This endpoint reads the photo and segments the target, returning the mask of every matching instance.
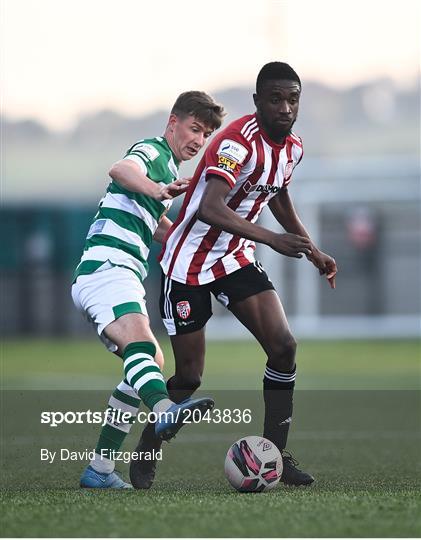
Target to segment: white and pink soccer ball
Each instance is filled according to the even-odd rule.
[[[271,442],[263,437],[255,436],[248,436],[239,440],[231,446],[227,453],[225,461],[225,475],[231,485],[240,492],[259,492],[271,490],[278,484],[282,474],[283,466],[282,457],[277,447]]]

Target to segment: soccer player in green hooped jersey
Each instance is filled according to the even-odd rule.
[[[191,399],[177,405],[170,399],[162,373],[163,361],[162,352],[150,328],[146,307],[143,282],[148,272],[148,255],[152,240],[162,241],[172,223],[165,215],[174,197],[186,191],[188,179],[178,179],[178,168],[181,162],[191,159],[197,154],[213,131],[221,126],[224,109],[204,92],[190,91],[180,95],[173,106],[163,137],[141,140],[130,148],[123,159],[114,164],[109,172],[111,180],[88,232],[83,255],[75,271],[72,293],[74,303],[95,327],[100,338],[109,350],[122,357],[125,377],[110,397],[107,422],[102,429],[95,451],[95,455],[81,476],[80,485],[87,488],[132,488],[115,473],[113,456],[120,448],[131,426],[141,401],[159,417],[154,427],[157,438],[166,440],[174,436],[182,425],[183,412],[197,410],[203,412],[213,407],[211,398]]]

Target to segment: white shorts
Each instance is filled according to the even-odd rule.
[[[114,352],[118,349],[117,345],[108,339],[103,333],[106,326],[123,315],[129,313],[140,313],[147,316],[145,293],[143,286],[134,272],[126,268],[110,265],[104,269],[105,264],[100,270],[88,275],[80,275],[72,286],[71,292],[73,301],[77,309],[81,311],[95,328],[101,340],[110,352]]]

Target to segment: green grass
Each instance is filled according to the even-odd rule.
[[[420,387],[420,344],[416,341],[367,341],[305,341],[299,344],[297,359],[298,367],[297,389],[416,389]],[[28,341],[6,341],[3,345],[2,379],[4,388],[24,389],[31,388],[55,389],[59,388],[110,389],[121,376],[121,361],[115,356],[108,353],[99,341]],[[260,389],[265,357],[259,346],[253,341],[236,342],[211,342],[208,346],[203,389]],[[166,358],[165,372],[168,377],[173,373],[173,359],[168,339],[164,338],[161,344]]]
[[[204,387],[215,396],[217,407],[250,407],[254,413],[252,425],[200,425],[186,427],[173,443],[166,444],[154,487],[148,492],[91,492],[78,489],[77,483],[83,464],[79,462],[39,463],[39,447],[84,449],[93,445],[98,432],[97,426],[69,426],[60,430],[38,425],[39,409],[58,410],[101,410],[107,391],[87,392],[86,388],[109,389],[120,379],[120,362],[95,342],[8,341],[2,346],[2,387],[10,389],[3,397],[1,535],[13,537],[120,537],[416,537],[421,535],[420,460],[420,401],[419,397],[420,349],[416,341],[306,342],[300,344],[298,359],[299,369],[294,417],[289,446],[304,467],[316,476],[317,482],[309,489],[292,489],[281,486],[272,492],[259,494],[238,494],[231,489],[223,476],[223,462],[228,446],[242,435],[260,433],[262,410],[260,390],[264,356],[253,342],[231,343],[209,343]],[[139,426],[135,426],[123,449],[132,450],[139,432]],[[171,374],[173,362],[166,343],[167,375]],[[128,465],[118,467],[127,478]]]
[[[68,491],[43,491],[31,496],[26,492],[6,493],[6,513],[8,524],[4,531],[7,536],[43,536],[138,537],[313,537],[387,537],[394,536],[409,537],[418,535],[417,521],[418,501],[414,489],[384,490],[379,497],[379,487],[345,490],[332,485],[309,490],[285,490],[264,494],[239,494],[221,489],[218,484],[205,482],[204,486],[179,485],[176,489],[169,484],[150,492],[125,493]]]

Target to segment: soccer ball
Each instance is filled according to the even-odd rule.
[[[271,442],[263,437],[255,436],[248,436],[239,440],[231,446],[227,453],[224,468],[226,477],[230,484],[236,489],[241,492],[257,492],[266,491],[274,488],[278,483],[282,474],[283,466],[282,457],[277,447]]]

